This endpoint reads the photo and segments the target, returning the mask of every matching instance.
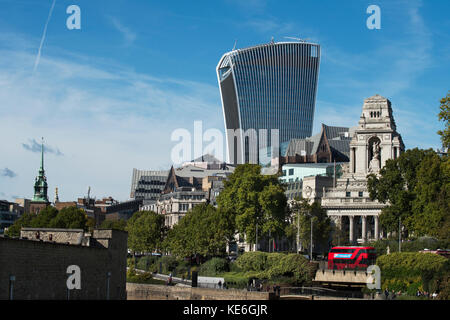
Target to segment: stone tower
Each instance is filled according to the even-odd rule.
[[[364,100],[361,116],[357,126],[350,129],[352,139],[350,143],[350,162],[343,174],[335,183],[334,187],[328,187],[323,184],[312,183],[312,178],[305,178],[303,184],[303,194],[305,198],[305,186],[310,185],[316,192],[321,194],[321,204],[335,224],[342,230],[348,233],[348,241],[352,244],[365,242],[369,240],[377,240],[382,234],[379,224],[379,216],[382,210],[386,205],[370,199],[367,187],[367,175],[373,173],[377,175],[388,159],[395,159],[405,150],[401,135],[397,132],[390,101],[378,94]]]
[[[387,159],[396,159],[404,150],[404,145],[400,135],[396,132],[396,125],[394,120],[391,106],[391,102],[378,94],[369,98],[365,99],[360,119],[354,133],[350,146],[350,161],[349,172],[355,176],[365,179],[368,174],[373,173],[378,173],[381,168],[385,165]]]

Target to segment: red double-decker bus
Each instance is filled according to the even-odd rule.
[[[357,268],[365,269],[370,265],[375,264],[376,258],[376,252],[374,247],[356,247],[351,246],[347,247],[333,247],[330,251],[328,255],[328,269],[359,269]]]

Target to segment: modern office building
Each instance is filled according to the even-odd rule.
[[[255,163],[268,164],[273,156],[269,151],[279,152],[279,148],[290,140],[296,138],[305,138],[311,136],[312,130],[318,79],[320,56],[320,45],[304,42],[272,42],[243,49],[237,49],[224,54],[217,66],[217,74],[222,102],[227,141],[227,162],[232,164],[245,163]]]
[[[130,198],[138,200],[144,200],[144,203],[154,203],[158,198],[164,188],[169,172],[168,170],[158,171],[146,170],[139,170],[134,168],[132,176],[131,189]]]

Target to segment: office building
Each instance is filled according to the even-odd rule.
[[[252,163],[269,164],[272,157],[279,152],[280,146],[295,138],[305,138],[311,136],[312,130],[318,79],[320,56],[320,46],[316,44],[303,42],[273,42],[242,49],[233,50],[223,55],[217,66],[217,73],[223,109],[227,144],[227,162],[235,164],[244,163]]]

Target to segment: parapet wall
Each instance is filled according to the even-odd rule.
[[[54,300],[79,299],[126,299],[126,266],[127,244],[127,232],[115,230],[94,230],[90,245],[72,244],[68,241],[63,243],[41,239],[30,240],[24,239],[17,239],[0,237],[0,300],[6,300],[11,298],[11,286],[14,300],[33,300],[37,299]],[[66,269],[73,264],[79,267],[81,272],[81,289],[73,289],[69,292],[67,288],[67,280],[69,276]],[[82,232],[68,232],[69,239],[74,234],[82,235]],[[103,243],[99,246],[96,237]],[[44,230],[44,234],[48,235],[48,230]],[[63,235],[64,231],[58,234]]]
[[[225,289],[197,288],[174,286],[170,286],[146,284],[127,283],[126,286],[128,300],[272,300],[277,298],[273,293],[265,292],[257,292],[233,289]]]

